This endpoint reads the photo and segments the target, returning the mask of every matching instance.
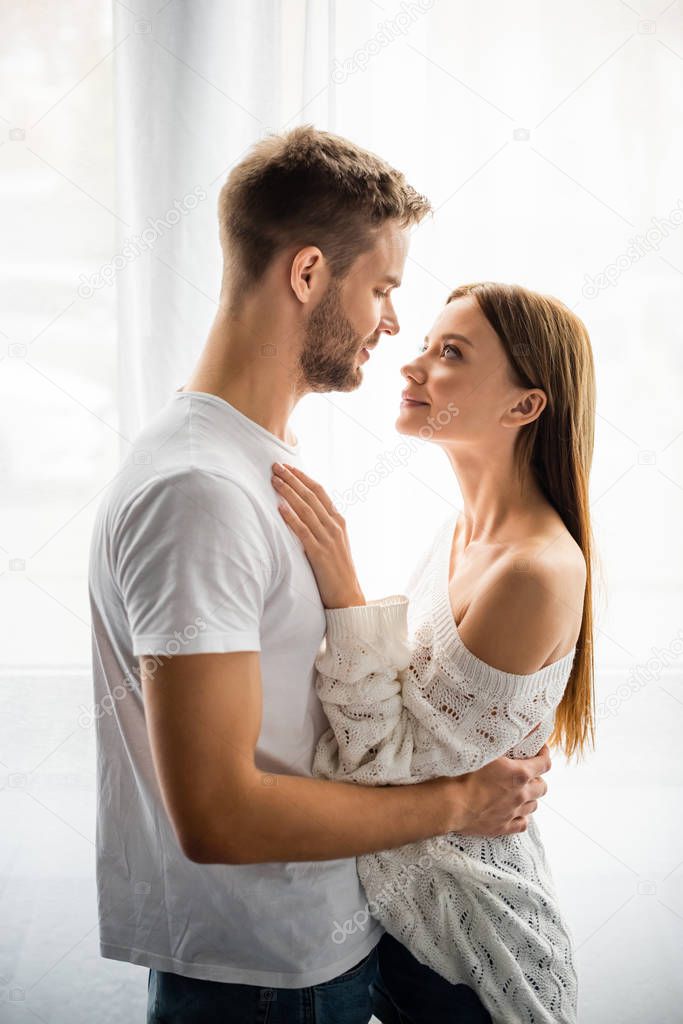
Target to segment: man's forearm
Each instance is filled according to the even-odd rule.
[[[458,779],[438,779],[412,785],[371,787],[311,778],[258,772],[242,788],[242,798],[230,814],[223,815],[215,803],[209,835],[199,846],[197,859],[204,863],[255,863],[277,861],[310,861],[342,858],[394,847],[457,829]]]

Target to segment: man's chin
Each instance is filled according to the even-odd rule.
[[[350,370],[343,383],[333,389],[342,393],[348,393],[357,390],[363,382],[363,376],[360,367],[356,366]]]
[[[362,383],[363,379],[359,367],[354,367],[343,377],[339,377],[326,382],[320,381],[313,383],[309,382],[309,388],[311,392],[321,394],[337,392],[340,393],[346,393],[354,391],[358,389]]]
[[[339,392],[344,393],[351,392],[359,388],[363,382],[362,365],[367,360],[359,360],[363,348],[357,348],[353,356],[353,361],[344,366],[338,365],[328,373],[327,380],[318,379],[314,380],[307,379],[308,388],[315,393]]]
[[[359,353],[357,353],[352,364],[348,366],[345,374],[340,376],[332,390],[344,393],[355,391],[361,386],[363,382],[362,363],[357,362]]]

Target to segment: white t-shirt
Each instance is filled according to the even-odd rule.
[[[101,955],[199,979],[283,988],[307,987],[333,979],[363,958],[378,942],[384,928],[368,915],[354,857],[326,861],[207,866],[189,861],[181,850],[161,798],[146,727],[137,656],[259,650],[263,693],[262,724],[256,750],[256,765],[265,771],[310,777],[314,747],[328,724],[314,688],[314,663],[325,632],[325,612],[304,549],[277,511],[278,495],[270,483],[274,461],[301,465],[300,446],[289,446],[216,395],[178,391],[135,440],[135,446],[101,502],[92,535],[89,572],[98,779],[97,872]]]

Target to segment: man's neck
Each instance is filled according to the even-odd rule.
[[[293,446],[297,445],[297,439],[288,425],[289,418],[301,395],[297,393],[297,378],[292,347],[283,343],[286,332],[265,321],[252,327],[245,318],[237,322],[219,314],[213,324],[197,364],[183,387],[182,391],[197,391],[216,395],[287,444]]]

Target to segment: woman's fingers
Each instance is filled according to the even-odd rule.
[[[329,517],[327,511],[313,491],[289,469],[275,465],[273,469],[273,483],[277,490],[290,502],[297,512],[319,539],[323,539],[326,533],[327,521]]]
[[[280,496],[285,499],[288,504],[309,533],[316,540],[321,542],[324,538],[324,529],[320,520],[311,507],[288,482],[279,477],[274,475],[272,479],[273,485]]]
[[[297,467],[285,463],[285,468],[289,469],[295,477],[301,481],[312,493],[318,500],[327,513],[338,521],[341,517],[333,503],[322,486]]]
[[[327,508],[305,481],[300,479],[288,466],[280,466],[276,463],[272,468],[273,480],[281,480],[286,486],[281,488],[281,494],[289,495],[293,493],[312,510],[318,521],[325,525],[329,515]],[[285,487],[290,487],[289,493]]]
[[[304,546],[304,550],[308,555],[308,546],[311,540],[311,533],[307,526],[301,521],[294,510],[284,502],[278,506],[283,518]]]

